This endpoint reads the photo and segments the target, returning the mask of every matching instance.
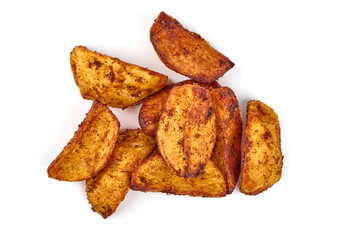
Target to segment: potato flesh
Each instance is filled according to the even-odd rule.
[[[124,198],[130,187],[130,182],[131,174],[138,165],[152,152],[155,147],[156,143],[155,139],[147,135],[138,129],[126,131],[120,134],[117,140],[114,150],[106,167],[98,174],[86,182],[86,189],[88,200],[92,206],[92,210],[99,213],[104,218],[106,218],[113,213]]]
[[[163,113],[161,115],[156,137],[159,150],[169,167],[179,176],[186,177],[194,177],[198,176],[206,165],[211,155],[216,138],[216,134],[215,117],[211,95],[207,89],[197,86],[191,85],[175,86],[171,91],[165,105]]]
[[[74,136],[57,157],[50,165],[48,169],[48,175],[52,178],[65,181],[79,181],[88,179],[97,174],[106,164],[113,150],[119,131],[120,124],[117,119],[110,110],[104,105],[98,102],[94,102],[90,110],[84,120],[80,125]]]
[[[242,171],[242,178],[240,187],[240,191],[245,194],[254,195],[261,193],[277,182],[281,178],[282,168],[282,162],[283,158],[281,150],[280,127],[277,114],[270,107],[259,101],[250,101],[247,105],[247,124],[245,132],[244,157]]]
[[[109,106],[119,108],[125,108],[132,105],[136,105],[152,94],[157,92],[163,88],[167,81],[167,76],[136,65],[124,62],[116,58],[90,51],[85,46],[78,46],[73,49],[70,58],[71,66],[74,77],[81,94],[85,99],[96,100],[101,102]]]
[[[173,194],[206,197],[222,197],[226,195],[226,185],[222,174],[213,161],[209,161],[203,172],[197,178],[185,178],[177,176],[166,164],[160,153],[155,152],[142,163],[132,174],[131,189],[147,192],[160,192]]]

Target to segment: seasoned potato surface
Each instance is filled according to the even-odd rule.
[[[73,49],[70,57],[71,67],[76,83],[79,88],[81,95],[86,99],[97,100],[109,106],[119,108],[125,108],[132,105],[136,105],[152,94],[157,92],[163,88],[167,81],[167,76],[136,65],[124,62],[116,58],[94,52],[89,50],[83,46],[78,46]]]
[[[264,191],[280,180],[282,170],[283,156],[281,150],[280,127],[277,115],[272,108],[259,101],[249,101],[247,105],[247,125],[245,131],[244,158],[243,160],[242,177],[240,188],[240,192],[251,195],[255,195]]]
[[[222,174],[213,161],[209,161],[203,172],[197,178],[185,178],[177,176],[171,169],[170,170],[159,153],[155,152],[136,168],[132,175],[131,189],[147,192],[161,192],[170,194],[183,195],[206,197],[222,197],[226,195],[226,185]]]
[[[158,148],[166,163],[178,176],[187,177],[196,177],[202,172],[207,163],[210,158],[216,138],[216,127],[213,103],[210,91],[205,88],[193,85],[177,86],[172,88],[165,104],[164,110],[161,115],[156,136]]]
[[[197,85],[210,89],[211,88],[218,88],[222,86],[216,81],[208,84],[204,83],[199,83],[193,80],[187,80],[173,84],[167,86],[157,93],[145,99],[145,100],[139,111],[139,124],[141,128],[144,132],[150,136],[155,136],[158,127],[158,123],[166,101],[171,89],[175,86],[181,86],[186,84],[190,84]]]
[[[163,63],[170,69],[197,81],[208,83],[212,82],[223,76],[226,72],[234,66],[234,63],[230,61],[227,57],[217,51],[197,33],[191,32],[186,29],[175,19],[163,12],[161,12],[155,20],[150,30],[150,39],[156,52]]]
[[[91,108],[83,121],[80,125],[74,136],[48,168],[48,175],[52,178],[65,181],[79,181],[88,179],[94,176],[103,168],[104,168],[114,148],[119,131],[120,123],[116,117],[107,106],[99,102],[94,102]]]
[[[86,190],[88,199],[92,207],[93,211],[97,212],[104,218],[106,218],[113,213],[124,198],[130,187],[130,182],[131,174],[137,166],[139,164],[152,152],[155,147],[156,143],[155,139],[147,135],[138,129],[133,130],[128,130],[122,133],[118,136],[114,150],[106,167],[98,174],[86,182]]]

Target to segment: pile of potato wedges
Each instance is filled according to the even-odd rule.
[[[75,82],[83,98],[94,101],[92,106],[73,137],[47,169],[49,178],[65,181],[86,181],[86,192],[91,208],[105,218],[114,213],[130,189],[140,191],[206,197],[222,197],[232,193],[239,181],[239,191],[248,195],[256,195],[268,189],[280,179],[282,171],[283,157],[281,150],[280,128],[278,117],[272,108],[257,100],[248,101],[246,112],[246,127],[244,132],[239,103],[232,89],[219,84],[217,80],[236,65],[225,56],[216,50],[198,34],[186,29],[174,18],[161,11],[150,29],[150,40],[161,61],[170,69],[187,77],[189,80],[167,85],[168,77],[163,74],[90,50],[83,46],[76,46],[70,54],[70,62]],[[125,108],[142,103],[138,116],[140,129],[120,130],[120,123],[110,108]],[[242,144],[243,131],[245,136]]]

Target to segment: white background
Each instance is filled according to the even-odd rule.
[[[359,187],[360,179],[360,119],[359,115],[360,45],[360,1],[283,0],[249,1],[154,1],[1,1],[0,6],[0,40],[1,100],[0,137],[1,143],[0,172],[0,239],[231,239],[359,239],[360,207]],[[220,84],[231,87],[237,95],[244,118],[246,101],[257,98],[275,109],[280,119],[284,160],[282,179],[270,189],[256,196],[245,196],[236,189],[233,194],[219,200],[130,191],[115,213],[105,220],[91,210],[84,189],[84,182],[70,183],[57,181],[47,177],[47,167],[71,138],[91,105],[91,101],[83,100],[74,82],[69,63],[69,53],[75,45],[84,45],[93,50],[166,74],[173,83],[187,78],[167,69],[158,58],[149,40],[149,30],[153,21],[161,10],[176,18],[188,29],[198,33],[237,65],[219,80]],[[122,130],[138,127],[137,117],[139,105],[125,110],[113,109],[120,121]]]

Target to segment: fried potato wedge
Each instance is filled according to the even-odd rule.
[[[199,86],[186,84],[182,86],[176,86],[171,89],[159,121],[156,137],[159,151],[167,164],[178,176],[185,177],[197,177],[203,170],[210,158],[216,138],[216,129],[215,116],[212,99],[210,91],[205,88]]]
[[[191,32],[186,29],[175,19],[163,12],[161,12],[155,20],[150,30],[150,39],[153,46],[160,59],[169,69],[186,76],[199,82],[203,82],[208,83],[216,80],[221,77],[230,69],[234,66],[234,63],[230,61],[227,57],[217,51],[197,33]]]
[[[272,108],[259,101],[249,101],[247,105],[247,125],[245,129],[244,158],[243,157],[242,176],[240,190],[243,193],[250,195],[256,195],[266,190],[278,181],[281,177],[282,171],[283,157],[281,149],[280,127],[277,115]]]
[[[241,149],[242,127],[243,123],[240,114],[240,110],[238,102],[234,93],[230,88],[226,87],[214,89],[211,90],[214,103],[214,107],[216,116],[216,128],[217,134],[215,146],[211,158],[217,165],[223,174],[227,183],[227,193],[230,194],[236,186],[240,174],[241,160]]]
[[[119,204],[122,202],[130,187],[131,174],[137,166],[139,164],[152,152],[156,145],[156,142],[154,138],[147,135],[139,129],[129,130],[122,133],[118,136],[114,150],[106,167],[98,174],[86,182],[86,186],[87,198],[92,206],[92,210],[100,214],[105,219],[109,216],[114,213]]]
[[[186,80],[184,81],[173,84],[167,86],[157,93],[145,99],[143,104],[140,109],[138,118],[140,127],[147,135],[151,136],[155,136],[158,127],[158,123],[166,101],[170,91],[174,86],[181,86],[187,84],[195,84],[209,89],[212,88],[218,88],[222,86],[216,81],[208,84],[204,83],[199,83],[193,80]]]
[[[113,150],[119,133],[120,123],[116,117],[107,106],[99,102],[94,102],[91,108],[83,121],[80,125],[74,136],[64,148],[63,150],[50,165],[47,171],[49,177],[59,180],[68,181],[77,181],[86,180],[92,177],[105,167]]]
[[[214,106],[216,117],[216,140],[213,152],[211,158],[218,166],[224,175],[227,182],[227,193],[230,194],[234,189],[237,183],[240,174],[241,158],[242,119],[241,118],[239,105],[236,96],[230,88],[226,87],[221,87],[216,81],[209,84],[200,84],[200,86],[209,88],[213,99]],[[139,123],[141,128],[150,136],[155,135],[158,126],[158,122],[171,88],[178,85],[176,84],[172,84],[145,100],[143,105],[140,110],[139,117]],[[180,83],[185,84],[194,84],[195,81],[188,80]]]
[[[91,209],[101,215],[105,219],[114,213],[119,205],[124,199],[130,188],[131,182],[131,173],[127,172],[122,172],[118,171],[113,175],[101,175],[97,177],[92,178],[86,182],[86,186],[87,198],[91,205]]]
[[[206,197],[222,197],[226,195],[226,185],[225,180],[221,172],[213,161],[210,160],[202,173],[197,178],[185,178],[177,176],[166,164],[160,153],[155,152],[150,156],[141,164],[136,168],[132,175],[131,185],[131,189],[147,192],[161,192],[170,194]]]
[[[71,67],[76,83],[79,88],[81,95],[86,99],[97,100],[109,106],[119,108],[125,108],[129,106],[139,104],[144,99],[152,94],[157,92],[165,86],[168,78],[164,75],[136,65],[124,62],[116,58],[90,51],[85,46],[76,46],[71,53],[70,57]]]

